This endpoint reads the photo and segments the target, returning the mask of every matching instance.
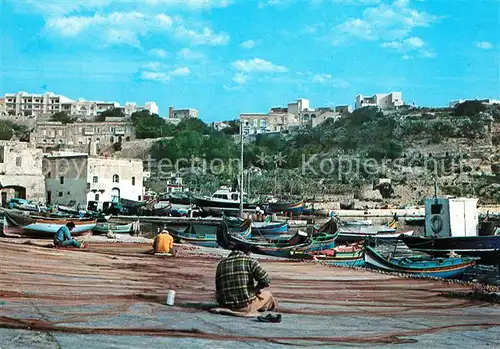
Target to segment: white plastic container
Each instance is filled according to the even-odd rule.
[[[175,302],[175,291],[173,290],[169,290],[167,296],[166,304],[170,306],[173,306]]]

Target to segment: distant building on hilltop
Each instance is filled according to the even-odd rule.
[[[298,128],[314,128],[328,119],[337,119],[342,115],[332,107],[311,108],[309,100],[300,97],[296,102],[288,103],[286,107],[271,107],[269,113],[244,113],[240,114],[244,134],[268,133],[275,132],[284,132]],[[350,106],[345,106],[347,110],[350,110]]]
[[[34,143],[37,147],[47,148],[59,145],[67,147],[83,145],[96,142],[100,147],[107,147],[115,143],[119,143],[128,141],[135,140],[135,129],[132,123],[120,121],[116,122],[79,122],[64,124],[57,122],[37,122],[35,128],[30,135],[30,142]]]
[[[31,94],[22,91],[14,94],[7,94],[2,98],[4,101],[4,107],[0,106],[0,115],[33,116],[50,115],[59,112],[66,112],[68,115],[76,117],[89,118],[97,116],[110,109],[116,108],[121,110],[124,116],[130,117],[135,111],[148,110],[152,113],[159,114],[159,109],[155,102],[146,102],[144,106],[137,106],[136,103],[128,102],[122,107],[118,102],[92,101],[87,101],[83,99],[73,100],[62,95],[57,95],[51,92],[47,92],[43,94]]]
[[[360,94],[356,96],[355,108],[357,109],[370,106],[375,107],[379,107],[383,110],[394,110],[404,105],[401,92],[393,92],[385,94],[378,93],[370,97],[366,97]]]
[[[181,109],[174,109],[173,107],[169,107],[169,113],[168,118],[171,119],[177,119],[181,120],[191,118],[198,118],[199,116],[199,111],[196,109],[191,108]]]

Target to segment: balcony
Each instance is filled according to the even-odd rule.
[[[121,135],[125,135],[125,128],[121,127],[116,127],[115,130],[115,135],[119,136]]]
[[[94,129],[92,128],[84,128],[83,133],[84,135],[89,136],[94,135]]]

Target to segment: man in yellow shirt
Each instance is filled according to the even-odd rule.
[[[174,240],[172,236],[170,235],[168,230],[165,229],[159,233],[155,238],[153,244],[154,253],[157,254],[175,254],[174,245]]]

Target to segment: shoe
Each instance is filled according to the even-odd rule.
[[[276,314],[274,315],[270,313],[271,314],[269,314],[265,316],[260,316],[256,319],[261,322],[265,322],[280,323],[282,318],[282,315],[280,314]]]

